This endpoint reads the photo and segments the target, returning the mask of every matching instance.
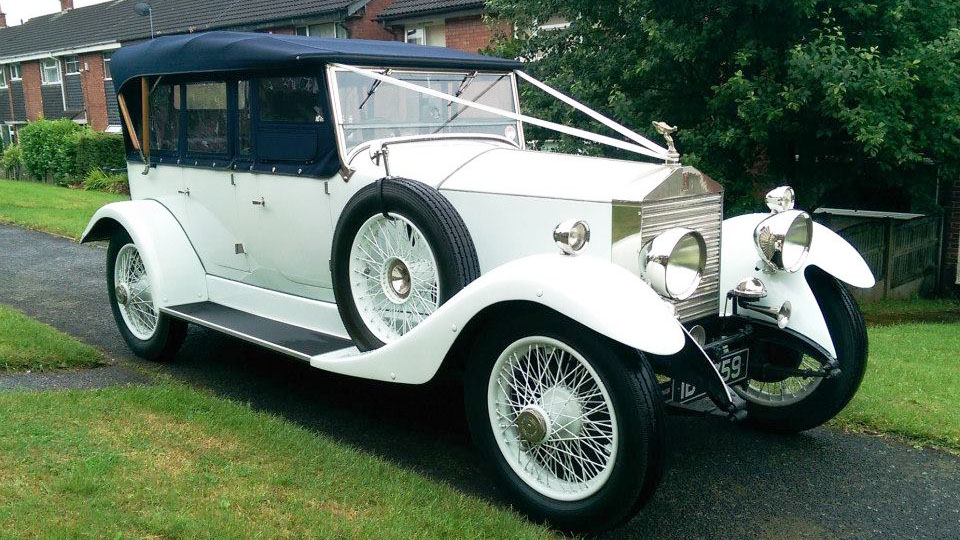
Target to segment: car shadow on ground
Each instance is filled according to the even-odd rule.
[[[609,538],[860,538],[883,537],[910,522],[930,522],[945,505],[942,501],[916,500],[917,506],[906,506],[909,498],[896,495],[902,482],[930,481],[941,474],[958,479],[960,466],[931,472],[931,478],[905,478],[898,470],[889,475],[891,453],[907,453],[912,468],[917,460],[941,458],[882,440],[852,436],[824,428],[789,436],[765,434],[720,419],[670,415],[667,422],[669,463],[664,482],[646,509],[628,524],[605,535]],[[179,356],[160,370],[217,393],[287,419],[330,438],[381,457],[499,505],[510,505],[489,479],[470,446],[459,385],[451,378],[421,386],[409,386],[369,381],[329,374],[217,333],[193,327]]]

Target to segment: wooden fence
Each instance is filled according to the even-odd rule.
[[[891,290],[930,276],[936,277],[940,262],[940,241],[942,225],[942,218],[938,216],[928,216],[908,220],[886,219],[878,219],[856,224],[837,231],[840,236],[844,238],[861,253],[877,280],[874,296],[887,297]]]

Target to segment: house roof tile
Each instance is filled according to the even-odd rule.
[[[84,47],[103,43],[132,41],[150,38],[150,20],[134,12],[134,5],[141,0],[108,0],[107,2],[33,18],[20,25],[0,28],[0,59]],[[340,15],[364,5],[365,0],[205,0],[200,2],[193,0],[151,0],[156,35],[184,33],[214,29],[249,26],[310,17]]]
[[[482,0],[396,0],[381,12],[378,18],[385,21],[465,10],[472,10],[484,7],[486,2]]]

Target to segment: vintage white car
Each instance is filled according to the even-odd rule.
[[[118,328],[134,354],[158,361],[175,355],[190,322],[235,336],[332,372],[402,384],[426,384],[442,370],[462,377],[467,418],[478,452],[523,512],[566,530],[597,531],[631,517],[653,494],[665,467],[665,404],[722,415],[772,431],[794,432],[818,426],[840,412],[856,391],[865,372],[867,341],[863,320],[846,286],[871,287],[875,279],[856,250],[795,206],[791,188],[776,188],[765,199],[771,212],[722,219],[723,188],[701,172],[681,165],[666,123],[654,123],[669,145],[660,146],[525,74],[516,61],[402,43],[222,32],[163,37],[118,50],[111,62],[126,138],[132,201],[106,205],[93,217],[81,241],[108,240],[107,284]],[[523,115],[518,101],[517,82],[521,79],[618,133],[605,136]],[[525,123],[585,139],[584,145],[608,144],[650,159],[643,162],[529,151],[524,138]]]

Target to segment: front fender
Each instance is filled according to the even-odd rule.
[[[149,200],[135,200],[112,203],[100,208],[94,215],[80,239],[81,243],[96,240],[108,240],[118,227],[126,230],[137,247],[149,276],[155,304],[158,308],[168,306],[207,300],[205,271],[197,254],[180,224],[168,209],[157,201]]]
[[[749,214],[723,220],[722,231],[720,284],[721,296],[733,289],[740,280],[749,276],[758,277],[766,286],[769,295],[760,303],[778,306],[785,301],[791,301],[792,312],[788,328],[805,336],[824,348],[832,357],[836,358],[836,350],[817,301],[805,277],[805,269],[810,266],[817,267],[838,279],[855,287],[868,288],[875,284],[875,280],[868,266],[856,249],[831,230],[815,222],[809,254],[802,268],[793,273],[780,271],[767,273],[757,253],[752,235],[757,225],[771,214]],[[741,315],[757,318],[761,316],[748,310],[740,310]],[[720,304],[726,310],[723,296]]]
[[[675,355],[684,345],[684,333],[670,306],[645,283],[627,270],[599,258],[544,254],[529,256],[506,263],[481,276],[450,299],[429,317],[401,338],[373,351],[359,353],[355,351],[315,356],[310,363],[315,367],[348,375],[415,384],[427,382],[434,376],[462,329],[484,309],[503,302],[526,301],[540,304],[571,318],[601,334],[633,348],[659,355]]]

